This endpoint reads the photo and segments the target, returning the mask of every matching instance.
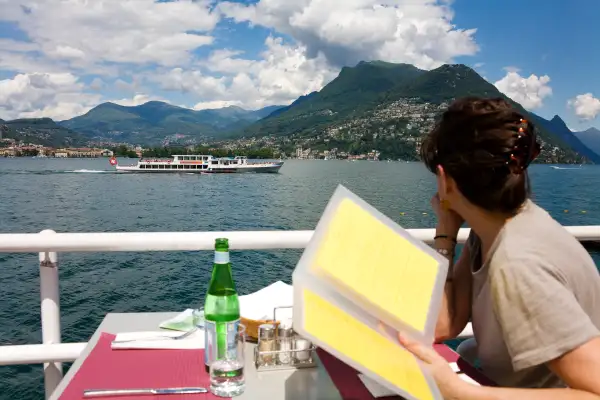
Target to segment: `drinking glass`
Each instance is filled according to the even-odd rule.
[[[227,338],[228,348],[224,356],[212,362],[210,366],[210,390],[212,394],[221,397],[232,397],[240,395],[245,391],[245,379],[244,375],[245,357],[246,327],[239,323],[236,331],[229,333]]]

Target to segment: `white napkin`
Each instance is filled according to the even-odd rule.
[[[256,292],[239,297],[240,307],[240,313],[244,318],[256,320],[269,320],[273,318],[274,307],[282,307],[293,306],[293,287],[281,281],[278,281]],[[287,309],[279,309],[277,312],[277,319],[282,320],[287,319],[292,317],[292,308]]]
[[[477,386],[481,386],[478,382],[473,379],[466,374],[465,373],[461,373],[460,375],[459,373],[459,377],[465,381],[472,384]]]
[[[111,349],[200,349],[204,348],[204,330],[199,329],[186,338],[178,340],[167,338],[182,335],[182,332],[166,331],[156,331],[134,332],[119,333],[111,344]],[[126,341],[128,342],[116,343],[119,341]]]
[[[397,393],[392,391],[370,378],[362,374],[358,374],[359,378],[374,398],[393,396],[397,395]]]
[[[188,331],[194,328],[194,320],[196,319],[197,326],[203,329],[204,325],[204,310],[195,310],[190,308],[185,310],[179,314],[172,318],[162,322],[159,325],[160,328],[180,331]]]

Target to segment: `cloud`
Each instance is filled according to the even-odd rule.
[[[110,100],[110,102],[120,105],[125,106],[135,106],[143,104],[150,101],[165,101],[165,99],[155,96],[148,95],[144,94],[137,94],[130,98],[125,98],[117,100]]]
[[[58,120],[66,119],[86,112],[94,105],[100,101],[100,95],[82,92],[84,86],[75,75],[68,73],[34,73],[32,74],[19,74],[11,79],[0,80],[0,114],[4,119],[21,118],[48,117]]]
[[[134,64],[155,63],[161,65],[175,65],[189,61],[191,50],[212,43],[213,38],[205,33],[214,28],[219,19],[218,14],[210,11],[210,1],[183,0],[171,2],[156,2],[152,0],[104,0],[82,1],[42,0],[0,0],[1,20],[13,22],[30,38],[31,42],[20,42],[4,43],[4,47],[10,47],[15,51],[25,52],[39,50],[48,60],[81,68],[97,63],[127,63]]]
[[[197,104],[192,108],[196,110],[215,109],[223,108],[231,106],[241,106],[243,102],[237,101],[225,101],[217,100],[215,101],[209,101],[197,103]]]
[[[576,115],[582,120],[590,120],[595,119],[600,112],[600,99],[594,97],[592,93],[584,93],[586,94],[577,95],[575,98],[568,100],[567,105],[568,107],[573,109]]]
[[[542,107],[544,99],[552,95],[552,90],[549,85],[550,79],[549,75],[537,76],[533,74],[526,78],[521,76],[516,72],[507,72],[506,76],[494,83],[498,90],[527,109],[530,110]]]
[[[432,0],[416,0],[408,2],[399,2],[395,0],[359,0],[348,1],[306,0],[300,1],[278,0],[261,0],[257,3],[248,5],[236,2],[223,1],[216,6],[224,16],[238,22],[245,22],[273,29],[291,37],[304,47],[308,58],[314,58],[321,54],[334,66],[353,65],[362,60],[380,59],[392,62],[411,63],[420,68],[431,69],[452,61],[455,57],[475,54],[479,49],[474,39],[475,29],[456,29],[452,22],[454,16],[449,7]]]
[[[239,105],[246,108],[255,109],[274,104],[288,104],[300,96],[320,89],[337,75],[337,69],[330,66],[322,55],[310,60],[306,54],[306,48],[302,46],[285,44],[281,38],[268,37],[265,42],[266,50],[262,52],[260,60],[252,60],[235,57],[241,53],[218,50],[207,58],[216,62],[206,63],[206,68],[223,74],[218,77],[208,75],[199,70],[185,70],[178,68],[151,77],[160,84],[163,89],[192,94],[200,99],[197,105],[222,103]]]
[[[507,66],[503,68],[503,70],[510,73],[511,72],[518,73],[522,70],[521,69],[515,66]]]
[[[0,118],[34,115],[62,118],[75,116],[102,102],[117,98],[119,104],[137,104],[144,99],[162,99],[178,104],[194,105],[197,109],[228,105],[237,105],[253,109],[275,104],[288,104],[300,96],[320,89],[337,75],[342,66],[373,59],[410,63],[424,69],[435,68],[456,58],[477,53],[474,29],[458,29],[453,23],[454,15],[447,0],[351,0],[347,1],[329,0],[260,0],[253,4],[229,1],[219,3],[212,0],[93,0],[0,0],[0,20],[23,32],[15,38],[0,38],[0,71],[8,71],[14,78],[1,82],[12,90],[0,93]],[[63,85],[54,91],[37,88],[30,82],[40,74],[50,76],[52,81],[61,76],[71,76],[74,82],[71,86]],[[248,33],[248,48],[236,48],[229,40],[230,26]],[[259,35],[247,25],[259,25],[269,29],[270,34],[262,44],[253,42]],[[224,17],[242,25],[219,24]],[[262,50],[256,55],[255,44],[262,45]],[[209,50],[196,51],[203,46]]]
[[[486,64],[482,62],[477,62],[479,63],[476,63],[472,66],[475,68],[480,68],[484,66]]]

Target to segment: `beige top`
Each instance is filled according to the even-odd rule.
[[[473,232],[467,242],[471,252],[471,271],[473,279],[472,308],[472,323],[482,369],[486,375],[502,386],[515,387],[554,387],[566,385],[544,364],[574,349],[600,334],[600,275],[591,257],[575,238],[546,212],[529,200],[522,211],[507,222],[491,247],[489,261],[481,266],[481,246],[478,238]]]

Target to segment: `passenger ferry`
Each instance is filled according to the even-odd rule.
[[[116,158],[112,157],[109,162],[120,172],[151,173],[250,173],[277,173],[283,164],[283,161],[267,162],[255,160],[248,160],[246,156],[224,157],[218,158],[208,155],[174,155],[169,159],[157,159],[143,158],[138,161],[137,165],[119,166]]]

